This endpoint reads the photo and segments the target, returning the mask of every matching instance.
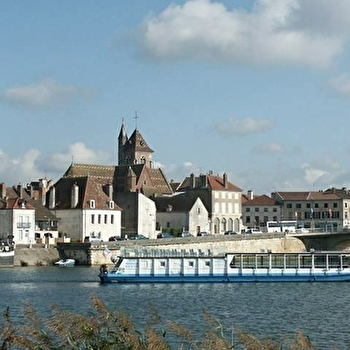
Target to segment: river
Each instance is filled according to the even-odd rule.
[[[252,333],[260,338],[265,336],[280,339],[285,335],[292,336],[297,330],[301,330],[310,337],[311,341],[321,349],[330,349],[334,347],[348,350],[347,343],[350,339],[348,319],[350,312],[350,284],[341,282],[335,283],[260,283],[216,284],[100,284],[97,276],[99,268],[90,267],[61,268],[52,266],[48,267],[20,267],[0,269],[0,311],[9,306],[14,323],[22,321],[25,303],[30,302],[42,317],[51,315],[51,305],[55,304],[62,308],[85,314],[91,311],[90,294],[98,295],[111,309],[116,308],[126,313],[141,330],[150,313],[150,305],[155,308],[164,320],[178,321],[199,333],[204,325],[202,314],[202,308],[219,320],[224,327],[225,332],[229,337],[233,326]]]

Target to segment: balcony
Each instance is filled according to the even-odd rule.
[[[20,222],[18,223],[17,224],[17,228],[28,229],[31,227],[31,223],[27,222]]]

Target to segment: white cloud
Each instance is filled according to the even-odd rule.
[[[201,172],[201,168],[197,165],[190,162],[184,162],[180,164],[175,164],[165,165],[159,164],[159,166],[164,172],[168,180],[169,181],[174,180],[175,182],[179,182],[181,181],[186,177],[190,176],[191,173],[193,173],[197,176]]]
[[[350,79],[348,75],[344,74],[333,78],[329,79],[328,84],[338,95],[345,97],[350,97]]]
[[[0,97],[3,101],[18,105],[33,107],[37,108],[44,107],[48,107],[67,103],[77,97],[87,97],[91,95],[87,90],[79,89],[72,85],[63,86],[59,84],[52,79],[47,78],[38,82],[24,86],[18,86],[9,88],[1,93]]]
[[[304,5],[305,1],[291,0],[257,0],[251,12],[235,8],[230,10],[220,3],[207,0],[190,0],[181,5],[171,5],[158,15],[152,15],[145,20],[140,31],[141,41],[146,54],[154,60],[164,60],[202,59],[206,61],[248,64],[266,64],[270,65],[281,64],[302,64],[314,67],[325,67],[333,63],[335,57],[343,51],[346,37],[343,33],[350,29],[350,21],[345,17],[350,15],[350,2],[346,3],[340,0],[334,0],[327,3],[322,1],[322,9],[332,8],[332,15],[340,14],[343,19],[342,29],[324,31],[324,21],[328,22],[325,27],[332,28],[332,24],[336,25],[334,18],[328,18],[318,8],[318,1],[311,1],[309,5]],[[342,12],[335,10],[338,1],[342,4]],[[308,20],[312,22],[308,28]],[[313,17],[320,18],[319,21]]]
[[[97,151],[88,148],[82,143],[74,143],[68,147],[67,151],[43,156],[38,150],[34,149],[29,150],[24,154],[14,159],[0,150],[0,160],[1,164],[0,171],[0,182],[4,182],[8,186],[35,181],[41,178],[47,177],[56,181],[61,177],[68,168],[71,163],[73,158],[74,162],[78,163],[99,164],[104,165],[109,164],[110,158],[108,153]]]
[[[255,153],[268,154],[279,154],[284,152],[285,150],[283,146],[277,143],[269,143],[265,144],[262,144],[257,146],[253,148],[253,150]]]
[[[273,121],[266,119],[244,118],[240,119],[230,118],[227,120],[222,122],[218,122],[213,125],[214,129],[219,133],[226,136],[237,135],[243,136],[249,134],[261,132],[267,130],[273,126]]]
[[[21,156],[17,158],[13,158],[6,154],[0,150],[0,160],[1,164],[0,171],[0,182],[4,182],[6,186],[11,186],[15,185],[19,183],[26,183],[30,181],[37,180],[45,175],[39,168],[38,163],[40,154],[39,150],[31,149]]]
[[[50,169],[56,172],[61,170],[61,176],[72,161],[75,163],[100,164],[102,165],[109,164],[110,159],[108,158],[111,157],[107,153],[87,148],[85,144],[80,142],[76,142],[68,147],[68,148],[65,152],[53,154],[47,157],[44,162]]]

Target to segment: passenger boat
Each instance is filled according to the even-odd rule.
[[[15,253],[13,245],[5,245],[0,248],[0,267],[13,267],[14,265],[14,259]]]
[[[54,263],[60,267],[74,267],[75,265],[75,260],[73,259],[62,259]]]
[[[229,283],[248,282],[321,282],[350,281],[350,252],[314,252],[292,253],[229,253],[220,255],[206,254],[202,252],[183,252],[164,251],[160,253],[150,252],[144,252],[132,254],[122,254],[118,256],[112,256],[111,259],[114,264],[113,268],[109,271],[106,264],[101,265],[99,276],[101,283],[168,283],[175,282],[180,283],[195,282],[202,283],[225,282]]]

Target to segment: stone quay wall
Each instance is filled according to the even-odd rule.
[[[121,247],[128,250],[148,250],[152,249],[167,250],[188,251],[192,250],[196,252],[201,251],[205,253],[218,254],[222,254],[230,252],[240,252],[244,253],[267,252],[279,253],[290,252],[301,252],[305,251],[305,246],[301,241],[293,237],[282,235],[276,237],[276,235],[271,236],[259,237],[249,235],[242,237],[235,236],[224,236],[204,237],[182,238],[166,239],[148,240],[117,242],[110,242],[103,244],[91,246],[91,253],[89,265],[96,266],[102,264],[113,264],[110,259],[112,255],[119,255]]]

